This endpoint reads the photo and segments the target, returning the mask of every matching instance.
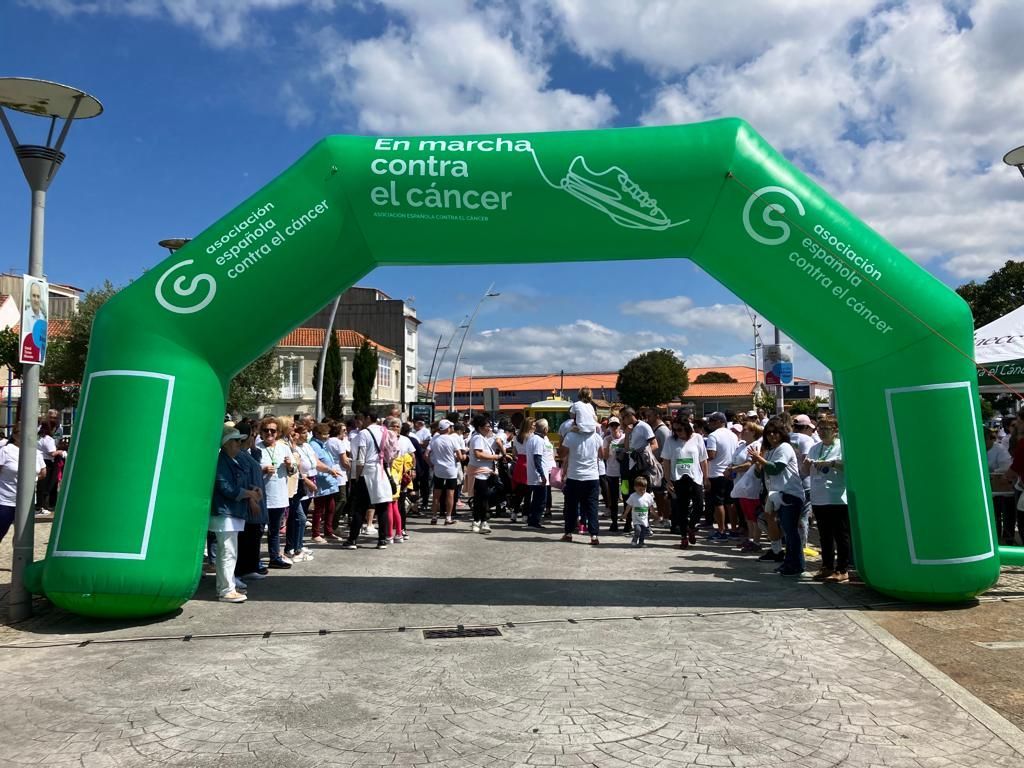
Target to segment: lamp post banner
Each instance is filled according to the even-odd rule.
[[[738,118],[690,125],[556,133],[418,137],[331,136],[321,141],[284,173],[109,301],[96,316],[70,455],[46,559],[30,568],[30,585],[70,611],[103,616],[148,616],[172,610],[190,598],[199,580],[227,387],[234,373],[376,266],[572,262],[689,257],[834,371],[859,573],[870,586],[903,599],[966,600],[996,582],[999,570],[978,408],[970,309],[954,292],[849,213]],[[299,261],[320,277],[284,313],[242,314],[256,291],[276,292]],[[108,431],[130,409],[138,441],[119,464],[116,498],[111,497]],[[920,427],[921,414],[940,412],[951,433],[939,441]],[[110,525],[111,504],[118,506],[118,525]]]
[[[43,279],[29,275],[23,275],[23,293],[21,309],[19,360],[22,364],[30,363],[45,364],[49,310],[48,303],[48,283]]]

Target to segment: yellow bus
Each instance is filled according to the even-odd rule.
[[[559,428],[569,417],[569,409],[573,402],[556,397],[550,397],[544,400],[535,402],[523,409],[523,414],[535,421],[542,418],[547,420],[549,427],[549,438],[553,446],[557,449],[560,445],[561,437],[559,433]],[[606,407],[599,407],[595,409],[598,420],[609,415],[610,409]]]

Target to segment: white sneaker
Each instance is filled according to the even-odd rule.
[[[314,553],[311,549],[304,547],[303,546],[302,553],[308,555],[311,560]]]
[[[486,521],[481,524],[480,528],[480,532],[484,534],[488,534],[492,532],[492,529]]]
[[[247,596],[236,591],[232,591],[218,597],[220,602],[241,603],[247,601]]]
[[[313,559],[312,556],[307,555],[301,552],[293,556],[292,561],[294,563],[306,562]]]
[[[281,561],[289,565],[293,564],[293,560],[292,557],[286,556],[282,556]]]
[[[402,536],[402,540],[405,542],[409,541],[410,537],[408,533],[404,532],[403,532]]]
[[[368,527],[367,525],[363,525],[360,530],[361,534],[364,535],[368,535]]]
[[[471,532],[475,532],[479,533],[481,529],[480,525],[477,521],[473,521],[472,525],[471,526]]]
[[[373,536],[378,534],[378,530],[376,526],[371,525],[366,528],[366,535]]]
[[[397,535],[387,540],[391,543],[397,544],[403,542],[403,538],[401,535]]]

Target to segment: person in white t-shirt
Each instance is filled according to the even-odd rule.
[[[800,526],[801,539],[805,546],[808,539],[809,525],[811,512],[810,489],[810,480],[808,475],[803,471],[804,461],[811,447],[821,441],[815,430],[817,424],[805,414],[799,414],[792,418],[789,440],[797,455],[797,459],[802,469],[805,500],[801,515]]]
[[[420,443],[425,445],[430,440],[431,436],[430,430],[423,419],[415,419],[414,424],[413,435]]]
[[[527,483],[530,493],[528,504],[527,527],[543,529],[541,520],[550,495],[549,474],[554,465],[553,447],[548,437],[549,425],[547,419],[538,419],[533,425],[533,430],[522,449],[525,459]]]
[[[451,421],[443,419],[438,422],[438,433],[431,440],[428,447],[428,459],[432,467],[434,482],[434,488],[431,525],[437,525],[439,508],[444,511],[446,525],[454,524],[455,492],[458,482],[459,468],[464,452],[462,439],[451,433],[453,425]]]
[[[720,541],[741,535],[735,529],[729,530],[729,523],[735,525],[736,517],[731,498],[732,487],[731,470],[732,461],[738,444],[737,435],[726,426],[727,422],[725,414],[721,412],[713,412],[706,420],[711,431],[706,440],[709,476],[708,483],[708,505],[713,509],[716,529],[708,538],[714,541]],[[730,510],[727,517],[727,506]]]
[[[291,562],[283,556],[280,544],[280,529],[289,505],[289,477],[297,473],[297,466],[293,459],[291,448],[287,443],[278,440],[279,424],[275,417],[267,417],[260,422],[259,429],[261,444],[259,448],[261,455],[260,462],[264,476],[265,494],[268,511],[268,544],[269,558],[268,567],[275,569],[291,569]]]
[[[15,426],[8,442],[0,450],[0,541],[2,541],[14,521],[16,507],[18,468],[20,457],[20,426]],[[35,468],[37,481],[43,480],[47,469],[41,454],[37,451]]]
[[[822,565],[821,569],[815,576],[816,580],[832,582],[847,582],[850,559],[850,525],[847,502],[846,483],[841,442],[837,436],[838,426],[836,420],[830,416],[822,416],[817,423],[817,430],[821,437],[821,441],[812,446],[804,461],[810,480],[810,497],[813,513],[820,533]]]
[[[644,421],[639,419],[634,409],[629,406],[620,410],[620,418],[624,427],[629,430],[628,445],[629,457],[625,469],[630,480],[630,489],[632,489],[632,480],[642,472],[638,465],[639,455],[648,450],[653,452],[657,446],[657,442],[653,429]]]
[[[653,494],[647,492],[647,481],[643,476],[636,478],[634,485],[634,491],[625,502],[631,517],[633,526],[633,535],[632,542],[633,546],[641,547],[645,546],[645,539],[650,533],[649,513],[655,502]]]
[[[55,441],[49,422],[43,421],[39,428],[36,450],[44,462],[47,472],[41,481],[37,484],[36,503],[36,514],[50,515],[55,504],[57,492],[57,460],[66,456],[66,452],[59,450]]]
[[[671,434],[662,446],[661,457],[672,506],[672,526],[681,536],[680,547],[684,549],[696,542],[697,526],[704,512],[704,485],[708,470],[708,454],[702,437],[695,433],[688,420],[680,419],[671,424]]]
[[[616,415],[608,419],[608,429],[604,436],[604,442],[606,470],[606,478],[608,486],[608,505],[611,522],[608,532],[617,532],[619,528],[618,522],[620,501],[623,501],[621,490],[622,469],[619,458],[620,454],[625,460],[626,448],[626,438],[621,426],[620,420]]]
[[[779,521],[786,541],[786,549],[778,572],[784,575],[800,575],[805,569],[805,560],[799,525],[803,503],[803,487],[796,453],[787,440],[789,434],[780,418],[770,419],[764,429],[761,448],[748,447],[748,454],[758,469],[758,474],[765,478],[769,496],[767,506]],[[781,546],[776,550],[777,541],[772,541],[772,553],[781,552]]]
[[[558,448],[558,460],[567,459],[566,478],[564,492],[564,521],[565,531],[562,541],[572,541],[572,534],[576,527],[581,516],[586,521],[591,540],[591,545],[598,545],[599,468],[598,463],[603,453],[603,442],[600,436],[594,432],[585,433],[569,431]]]
[[[1019,519],[1022,536],[1024,536],[1024,511],[1019,511],[1015,502],[1014,485],[1007,479],[1006,474],[1013,462],[1012,456],[1003,443],[998,440],[998,435],[994,429],[986,428],[984,432],[984,439],[987,450],[987,467],[990,478],[990,486],[992,491],[993,509],[995,516],[996,530],[1001,532],[1001,540],[1005,545],[1015,545],[1016,526]]]
[[[747,536],[740,549],[745,552],[761,551],[762,547],[758,542],[760,535],[758,524],[758,517],[761,510],[761,502],[762,480],[757,475],[749,456],[749,448],[762,449],[762,428],[756,419],[756,411],[755,416],[743,424],[738,447],[734,455],[731,469],[735,477],[731,494],[738,504],[747,526]]]
[[[596,412],[592,402],[592,393],[590,387],[581,387],[578,393],[578,400],[572,403],[569,409],[569,418],[573,423],[571,427],[574,431],[585,433],[595,432],[597,428]]]
[[[473,516],[472,531],[488,535],[492,531],[487,520],[489,511],[491,479],[495,472],[495,463],[502,455],[494,451],[494,440],[492,427],[489,417],[484,414],[478,414],[473,417],[473,432],[469,441],[469,471],[474,472],[474,485],[472,510]]]

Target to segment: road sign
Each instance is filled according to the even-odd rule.
[[[483,391],[483,396],[484,410],[491,413],[497,413],[499,409],[499,390],[496,388],[485,388]]]

